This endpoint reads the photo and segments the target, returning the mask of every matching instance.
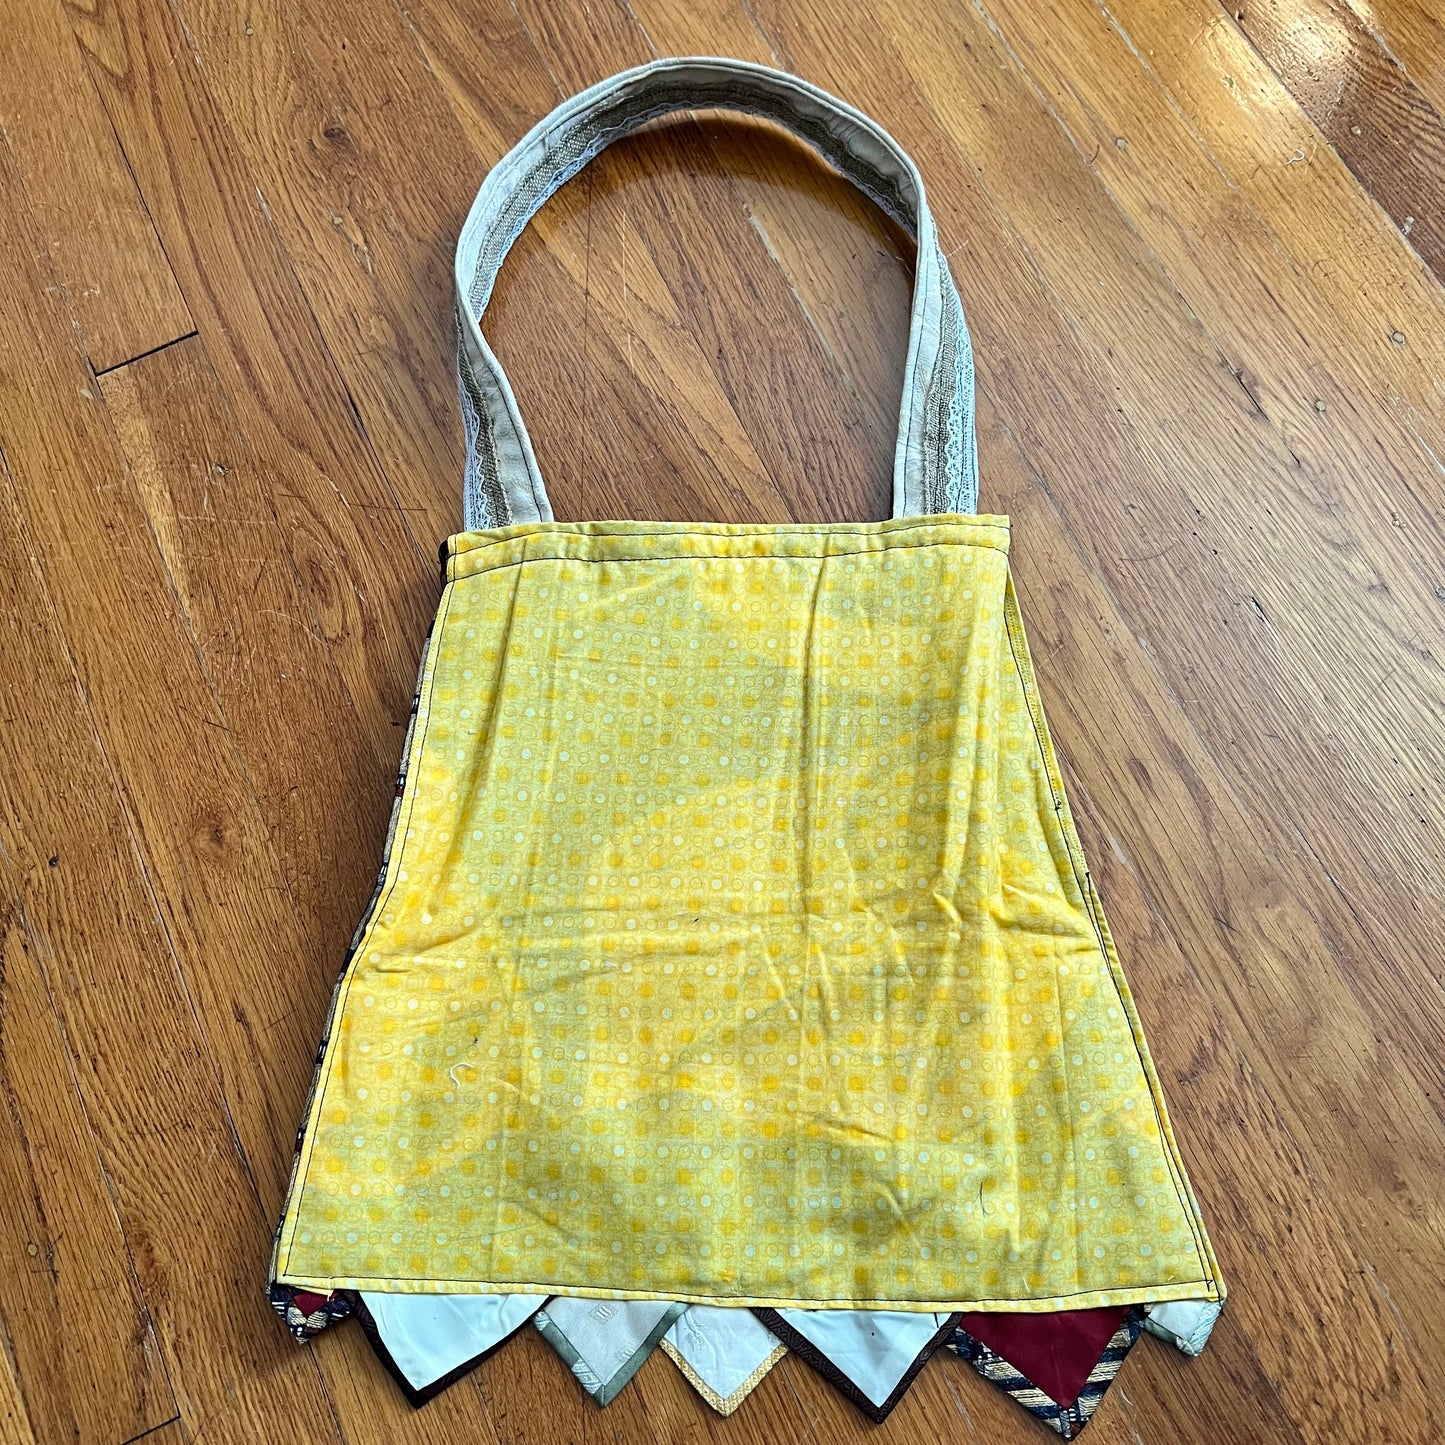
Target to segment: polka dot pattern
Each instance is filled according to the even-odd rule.
[[[1066,810],[1009,584],[1005,519],[943,517],[816,528],[640,523],[531,524],[454,537],[385,884],[341,989],[281,1233],[277,1276],[294,1282],[426,1290],[546,1287],[739,1303],[1089,1304],[1209,1292],[1214,1269],[1133,1010]]]

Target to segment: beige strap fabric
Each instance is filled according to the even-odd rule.
[[[531,130],[487,175],[461,231],[455,259],[459,386],[467,443],[463,525],[470,530],[552,519],[550,501],[510,385],[479,325],[508,249],[542,204],[606,145],[656,117],[681,110],[730,109],[771,119],[805,140],[916,238],[918,247],[906,372],[895,457],[893,507],[895,517],[976,510],[977,493],[972,353],[960,301],[937,239],[918,168],[887,132],[856,109],[792,74],[732,59],[695,57],[659,60],[609,78],[561,104]]]

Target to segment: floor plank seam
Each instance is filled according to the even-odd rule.
[[[134,1445],[161,1430],[166,1429],[181,1422],[182,1417],[179,1412],[168,1419],[160,1422],[135,1435],[129,1437],[119,1445]]]
[[[183,334],[173,337],[131,357],[126,358],[98,371],[92,366],[92,374],[98,380],[153,356],[181,343],[198,337],[198,331],[194,328]]]

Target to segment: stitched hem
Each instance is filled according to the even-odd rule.
[[[286,1198],[274,1237],[272,1257],[272,1280],[280,1282],[282,1257],[290,1259],[315,1141],[315,1129],[340,1034],[339,1023],[364,945],[384,911],[384,899],[393,890],[419,785],[419,766],[431,720],[431,695],[452,595],[451,585],[445,585],[434,626],[427,637],[403,757],[401,791],[395,803],[384,849],[383,862],[378,882],[352,940],[332,996],[294,1155]]]
[[[944,513],[922,518],[894,518],[882,522],[825,524],[797,523],[762,524],[625,522],[521,523],[502,528],[454,534],[440,548],[448,580],[459,580],[497,567],[538,560],[643,561],[808,557],[827,558],[937,545],[980,547],[1007,553],[1011,532],[1007,516]],[[935,534],[925,541],[899,540],[911,533]],[[854,540],[864,545],[844,551],[839,544]],[[640,549],[635,556],[624,555],[628,546],[635,543]],[[485,555],[502,553],[495,561]]]
[[[1147,1284],[1126,1288],[1034,1297],[928,1300],[885,1298],[818,1298],[775,1296],[722,1296],[670,1288],[655,1290],[577,1286],[569,1283],[473,1279],[409,1278],[354,1276],[309,1276],[289,1272],[276,1276],[276,1282],[319,1292],[340,1289],[415,1294],[477,1293],[524,1294],[617,1300],[636,1299],[729,1307],[862,1310],[866,1309],[924,1313],[963,1312],[1048,1313],[1062,1309],[1165,1302],[1178,1299],[1215,1301],[1220,1298],[1211,1280],[1199,1280],[1176,1284]]]
[[[1128,1022],[1139,1062],[1146,1079],[1177,1201],[1188,1224],[1201,1266],[1209,1272],[1213,1293],[1199,1297],[1222,1301],[1227,1292],[1172,1129],[1162,1088],[1126,978],[1075,826],[1042,703],[1011,572],[1006,579],[1004,605],[1006,632],[1054,804],[1054,818],[1063,839],[1080,899],[1094,926],[1096,939],[1107,964],[1119,1003]],[[1149,1303],[1144,1298],[1133,1298],[1130,1303]]]

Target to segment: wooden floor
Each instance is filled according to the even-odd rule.
[[[1145,1340],[1091,1427],[1093,1442],[1427,1442],[1445,1423],[1445,929],[1445,392],[1445,28],[1432,0],[880,0],[872,7],[794,0],[8,0],[0,34],[0,1426],[5,1441],[514,1442],[989,1442],[1053,1438],[951,1356],[935,1360],[885,1427],[872,1427],[797,1360],[786,1359],[730,1421],[714,1418],[661,1353],[603,1414],[531,1331],[415,1415],[350,1325],[298,1350],[261,1298],[271,1236],[328,996],[378,863],[419,650],[438,593],[437,542],[460,527],[461,431],[452,377],[451,246],[485,169],[564,93],[657,53],[726,52],[792,68],[874,114],[923,168],[978,351],[983,508],[1014,516],[1016,580],[1074,803],[1232,1294],[1209,1351],[1195,1362]],[[773,520],[885,516],[911,284],[908,242],[801,148],[756,125],[705,115],[619,144],[549,205],[508,262],[487,327],[517,391],[560,517]]]

